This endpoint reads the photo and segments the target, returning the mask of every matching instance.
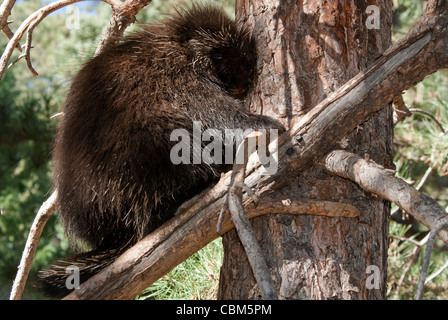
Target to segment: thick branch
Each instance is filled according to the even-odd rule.
[[[410,214],[430,229],[435,228],[442,221],[448,217],[445,211],[436,201],[421,193],[401,179],[396,177],[390,172],[386,170],[381,166],[371,161],[366,160],[357,155],[341,150],[330,152],[325,159],[325,167],[329,172],[351,180],[357,183],[365,190],[373,193],[396,204],[403,210]],[[448,245],[448,230],[442,230],[439,234],[440,238]]]
[[[135,21],[135,17],[138,12],[143,8],[149,4],[153,0],[141,0],[137,1],[133,0],[128,0],[123,3],[119,1],[115,0],[113,1],[118,2],[114,7],[115,9],[111,18],[109,25],[104,33],[96,50],[95,55],[97,55],[108,46],[116,43],[122,36],[126,28]]]
[[[64,299],[132,299],[137,295],[180,263],[221,235],[215,230],[221,208],[225,201],[225,196],[230,180],[230,174],[226,174],[217,185],[207,192],[204,201],[198,201],[192,206],[182,211],[176,216],[127,251],[112,264],[104,270],[90,279]],[[280,194],[273,194],[261,197],[257,207],[253,204],[252,200],[245,197],[244,206],[248,219],[265,214],[273,213],[298,214],[314,214],[355,217],[360,214],[352,205],[348,204],[314,200],[298,199],[291,200],[283,198]],[[225,214],[222,223],[222,232],[224,233],[232,229],[234,225],[229,214]]]

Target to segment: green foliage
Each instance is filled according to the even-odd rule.
[[[169,273],[157,281],[140,295],[138,299],[151,300],[172,299],[201,300],[216,299],[216,295],[218,288],[220,267],[222,263],[223,253],[221,239],[219,238],[211,243],[188,259],[183,263],[176,267]]]
[[[19,92],[15,89],[21,86],[15,86],[17,82],[10,71],[3,80],[0,92],[0,120],[2,124],[0,128],[0,208],[4,214],[0,216],[0,276],[4,281],[0,282],[9,286],[16,270],[32,220],[40,205],[45,199],[51,188],[50,176],[51,166],[49,161],[50,147],[55,127],[55,123],[48,120],[55,106],[51,96],[51,91],[28,89],[25,94]],[[0,297],[5,297],[4,288],[0,288]],[[46,246],[45,239],[41,245]],[[2,90],[9,87],[11,90]]]
[[[421,113],[415,113],[396,126],[395,131],[395,162],[399,176],[415,186],[421,183],[427,169],[432,167],[432,171],[420,190],[434,199],[444,208],[448,208],[448,136],[442,132],[438,124],[430,117]],[[423,251],[414,257],[410,257],[410,253],[416,250],[420,252],[421,247],[408,240],[403,241],[392,238],[389,255],[389,281],[390,297],[394,299],[410,299],[414,297],[422,262]],[[404,99],[409,108],[420,109],[433,115],[443,128],[448,129],[448,73],[444,71],[438,71],[404,94]],[[446,290],[448,286],[448,273],[446,269],[443,273],[428,284],[423,299],[447,299]],[[409,232],[407,226],[398,226],[392,221],[390,231],[391,236],[421,240],[427,231],[425,227],[414,222],[414,227],[417,231]],[[443,266],[448,259],[447,248],[440,243],[432,252],[429,275]]]
[[[416,21],[421,17],[423,11],[424,5],[423,1],[407,0],[397,0],[398,8],[394,6],[393,22],[392,31],[393,29],[392,39],[394,42],[396,41],[406,34],[408,30],[414,26]]]
[[[426,238],[422,234],[410,232],[410,226],[391,222],[390,228],[391,240],[389,246],[388,271],[388,299],[403,300],[414,299],[423,261],[423,257],[426,249]],[[448,273],[446,268],[443,272],[432,280],[426,285],[423,297],[424,299],[443,300],[448,299]],[[436,246],[431,256],[431,260],[427,279],[432,275],[441,269],[448,260],[448,252],[443,249],[443,245],[441,241],[437,241]]]
[[[398,175],[415,186],[423,182],[421,191],[434,199],[444,208],[448,207],[448,136],[441,131],[440,124],[444,129],[448,129],[448,71],[440,70],[406,92],[403,97],[408,108],[421,110],[434,116],[437,122],[425,113],[417,112],[396,125],[394,133],[395,151],[395,164],[397,168]],[[413,226],[391,222],[390,231],[391,240],[389,248],[389,264],[388,268],[389,282],[388,294],[390,299],[410,299],[414,297],[421,268],[423,253],[426,247],[420,243],[427,233],[427,229],[414,221]],[[399,8],[394,15],[396,22],[392,39],[396,40],[403,36],[409,29],[415,25],[423,10],[423,1],[404,0],[399,2]],[[446,290],[448,286],[448,272],[447,269],[427,285],[423,299],[447,299]],[[432,254],[429,275],[442,267],[448,259],[446,248],[439,240]],[[428,168],[432,168],[431,174],[423,181],[425,173]]]

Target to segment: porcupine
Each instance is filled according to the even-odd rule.
[[[65,259],[57,261],[46,269],[39,272],[37,286],[45,295],[60,298],[70,293],[65,284],[67,278],[66,267],[73,265],[79,267],[81,283],[113,262],[118,255],[173,216],[181,203],[197,194],[218,180],[221,173],[229,169],[227,165],[211,164],[173,164],[170,159],[170,151],[175,142],[169,140],[172,130],[182,128],[192,133],[194,121],[201,121],[203,129],[253,129],[274,128],[282,130],[280,122],[266,116],[252,114],[245,108],[242,100],[250,89],[256,75],[256,53],[254,39],[241,23],[231,20],[220,7],[194,5],[182,9],[157,23],[143,26],[140,31],[131,34],[117,45],[109,47],[86,63],[73,79],[63,110],[64,114],[59,124],[53,150],[54,170],[53,184],[58,193],[59,216],[65,231],[71,242],[80,242],[91,251],[75,254]]]

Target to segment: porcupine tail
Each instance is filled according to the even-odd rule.
[[[35,286],[37,290],[47,297],[57,299],[63,298],[69,294],[75,289],[74,287],[77,283],[81,284],[111,264],[120,255],[129,247],[127,246],[124,247],[108,249],[97,249],[90,251],[73,255],[67,258],[56,261],[47,268],[39,272],[37,276],[37,281]],[[74,278],[79,276],[79,279]]]

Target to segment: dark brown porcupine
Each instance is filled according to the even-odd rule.
[[[66,267],[73,265],[79,267],[81,283],[108,265],[123,251],[172,217],[181,203],[197,194],[219,178],[220,173],[228,169],[225,165],[187,164],[174,165],[170,159],[170,150],[177,143],[169,140],[173,129],[184,129],[191,133],[193,129],[193,121],[201,121],[203,130],[213,128],[220,130],[237,128],[242,129],[282,128],[280,124],[269,117],[251,114],[240,100],[250,88],[255,75],[256,53],[253,39],[240,23],[230,20],[219,7],[193,5],[156,24],[144,26],[141,31],[130,35],[117,45],[106,49],[86,64],[74,78],[64,106],[64,115],[60,123],[54,145],[54,186],[58,191],[59,216],[71,242],[80,242],[90,250],[56,262],[38,275],[38,288],[49,297],[62,297],[69,293],[65,283],[67,278]]]

